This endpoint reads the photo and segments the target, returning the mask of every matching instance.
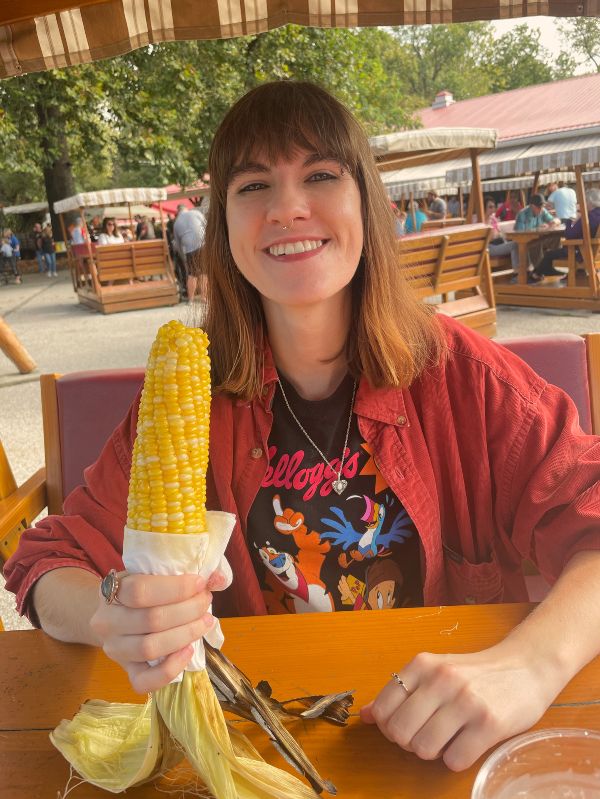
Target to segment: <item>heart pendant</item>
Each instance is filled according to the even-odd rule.
[[[348,484],[345,479],[340,479],[333,481],[332,486],[333,490],[340,496],[346,488]]]

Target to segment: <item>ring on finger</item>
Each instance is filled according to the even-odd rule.
[[[391,674],[392,677],[398,686],[399,685],[405,692],[409,697],[411,692],[410,692],[408,688],[398,673],[394,672]]]
[[[115,569],[111,569],[102,580],[100,586],[100,591],[107,604],[115,603],[118,604],[122,604],[119,600],[117,595],[120,587],[120,579]]]

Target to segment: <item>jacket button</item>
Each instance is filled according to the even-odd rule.
[[[253,459],[259,459],[263,456],[263,451],[261,447],[256,447],[252,449],[250,454]]]
[[[402,415],[401,415],[396,418],[396,423],[401,426],[405,425],[407,421],[406,416]]]

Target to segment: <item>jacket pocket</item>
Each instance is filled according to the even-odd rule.
[[[489,561],[473,564],[444,546],[444,557],[446,577],[450,600],[451,604],[484,604],[499,603],[503,601],[504,587],[501,571],[494,554],[492,553]]]

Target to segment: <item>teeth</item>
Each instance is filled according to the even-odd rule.
[[[274,245],[269,248],[269,253],[275,256],[296,254],[313,250],[323,245],[323,240],[306,240],[292,243],[290,242],[283,244],[283,243]]]

